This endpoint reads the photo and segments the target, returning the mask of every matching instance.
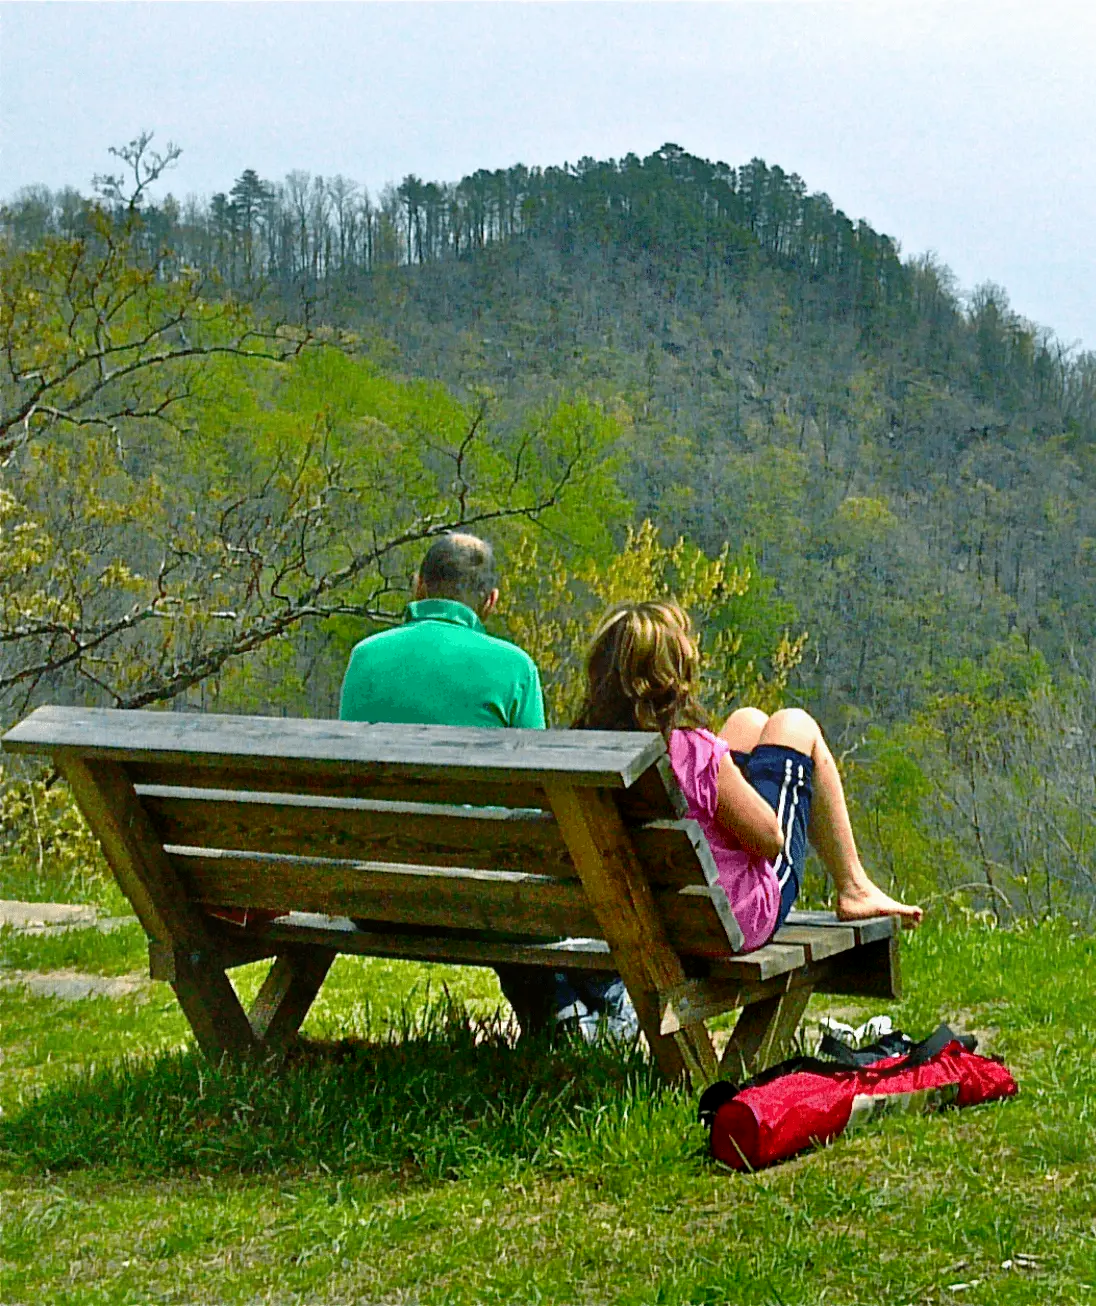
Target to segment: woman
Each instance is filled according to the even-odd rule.
[[[909,928],[920,923],[923,909],[896,902],[872,882],[859,860],[839,772],[817,723],[801,709],[785,709],[768,716],[753,707],[733,711],[717,735],[708,728],[708,717],[695,699],[699,668],[699,651],[688,615],[674,602],[618,603],[605,614],[596,631],[587,666],[587,696],[575,727],[616,730],[658,730],[666,738],[672,767],[689,805],[689,814],[704,830],[724,888],[744,936],[744,951],[762,946],[784,921],[799,891],[808,836],[834,882],[837,896],[836,915],[845,921],[894,914]]]

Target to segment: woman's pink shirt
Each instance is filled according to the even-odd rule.
[[[718,770],[723,759],[730,751],[730,745],[710,731],[702,728],[674,730],[670,737],[669,756],[676,779],[688,803],[689,816],[700,824],[708,841],[718,873],[719,882],[726,892],[731,908],[744,936],[743,952],[759,947],[768,941],[775,929],[780,901],[780,888],[770,863],[759,855],[750,853],[739,846],[733,835],[718,824],[716,817],[718,798]]]

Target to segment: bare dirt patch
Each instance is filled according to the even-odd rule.
[[[141,975],[104,976],[65,969],[45,972],[15,970],[0,974],[0,988],[23,987],[36,996],[75,1001],[98,997],[116,999],[136,994],[147,994],[153,982]]]

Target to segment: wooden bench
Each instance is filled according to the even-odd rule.
[[[736,957],[742,940],[699,826],[687,819],[661,736],[641,733],[487,730],[43,706],[2,738],[6,751],[49,755],[66,780],[149,938],[151,975],[172,984],[201,1048],[211,1057],[284,1047],[295,1035],[338,952],[467,964],[619,972],[629,990],[654,1059],[666,1077],[704,1082],[720,1071],[706,1021],[721,1012],[742,1008],[722,1063],[732,1077],[772,1061],[794,1031],[812,991],[890,998],[898,996],[898,940],[887,917],[845,926],[827,914],[798,913],[762,950]],[[250,1012],[243,1011],[226,970],[264,958],[276,959]],[[206,907],[288,911],[290,915],[255,928],[239,928],[212,917]]]

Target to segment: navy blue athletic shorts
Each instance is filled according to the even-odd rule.
[[[760,744],[747,754],[733,749],[731,757],[755,790],[762,795],[775,811],[784,837],[784,847],[772,864],[780,887],[781,901],[776,927],[784,922],[799,893],[807,849],[807,832],[811,805],[813,760],[797,750],[780,745]]]

